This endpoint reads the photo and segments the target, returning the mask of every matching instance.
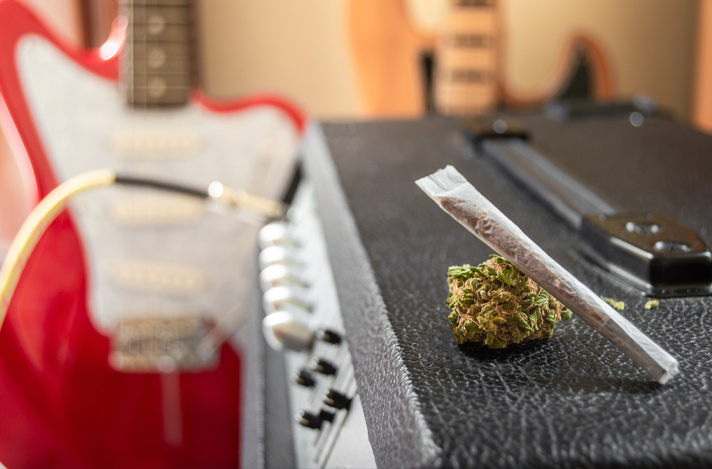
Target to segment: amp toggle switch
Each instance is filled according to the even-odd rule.
[[[303,410],[299,410],[297,417],[297,422],[301,425],[308,428],[316,429],[320,429],[323,422],[333,422],[335,415],[334,413],[322,409],[318,415],[312,412]]]
[[[296,371],[294,375],[294,379],[295,383],[301,386],[306,387],[314,387],[315,381],[310,372],[304,369],[301,369]]]
[[[324,375],[336,375],[336,367],[330,362],[326,360],[320,358],[314,357],[310,362],[310,367],[312,370]]]
[[[340,344],[342,340],[341,336],[336,332],[332,330],[328,329],[321,329],[316,332],[316,338],[323,341],[331,344],[336,345]]]
[[[344,410],[349,408],[351,403],[351,399],[342,393],[332,388],[328,389],[324,396],[324,403],[328,406],[338,410]]]
[[[298,423],[303,426],[308,428],[317,429],[321,429],[322,420],[320,417],[312,412],[302,410],[298,412],[297,419]]]

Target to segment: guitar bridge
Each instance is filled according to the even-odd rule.
[[[111,366],[120,371],[137,373],[160,372],[166,373],[182,371],[199,371],[217,366],[217,356],[214,348],[204,341],[212,326],[205,319],[196,317],[143,318],[125,319],[120,322],[112,338],[112,351],[109,359]]]

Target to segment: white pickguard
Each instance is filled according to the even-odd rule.
[[[217,180],[227,185],[276,200],[283,192],[293,169],[299,140],[294,125],[282,112],[270,107],[256,107],[235,113],[219,114],[191,105],[168,111],[132,110],[126,106],[116,83],[92,75],[67,58],[50,43],[38,36],[23,39],[17,54],[18,67],[29,105],[48,156],[60,181],[91,169],[110,168],[126,174],[149,176],[202,188]],[[104,333],[109,335],[121,319],[141,315],[205,315],[228,326],[239,322],[250,306],[251,274],[258,226],[249,223],[232,213],[215,213],[193,199],[148,190],[113,187],[81,195],[72,205],[72,212],[79,228],[86,252],[89,286],[88,301],[92,323]]]

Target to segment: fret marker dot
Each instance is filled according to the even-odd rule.
[[[155,36],[163,32],[165,28],[166,22],[162,16],[154,14],[148,18],[147,27],[147,31],[149,35]]]
[[[151,49],[148,54],[147,61],[149,67],[156,69],[161,67],[165,64],[166,60],[166,54],[164,50],[160,48],[156,47]]]
[[[167,90],[167,86],[165,80],[158,78],[154,78],[149,81],[148,86],[148,94],[153,98],[159,98],[163,96]]]

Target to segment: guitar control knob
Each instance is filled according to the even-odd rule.
[[[290,246],[294,247],[299,246],[299,244],[294,237],[290,228],[290,226],[287,222],[280,221],[267,224],[259,231],[258,238],[259,246],[264,249],[270,246]]]
[[[308,299],[308,292],[303,288],[292,286],[278,286],[268,289],[263,295],[263,305],[266,313],[270,313],[278,311],[289,310],[296,310],[300,312],[311,312]]]
[[[340,410],[349,408],[351,403],[351,399],[342,393],[331,388],[327,390],[324,396],[324,403],[328,406]]]
[[[305,387],[315,387],[315,381],[312,376],[310,372],[304,369],[300,369],[295,372],[294,377],[294,381],[299,385]]]
[[[336,345],[340,344],[342,340],[341,336],[336,332],[332,330],[328,329],[321,329],[316,332],[317,339],[321,340],[328,343]]]
[[[265,316],[262,323],[263,327],[263,332],[265,339],[274,350],[280,351],[284,348],[296,351],[301,351],[310,347],[314,338],[314,333],[310,330],[308,326],[298,320],[293,313],[284,311],[278,311]]]
[[[320,429],[322,424],[322,418],[312,412],[300,410],[297,415],[297,422],[301,425],[308,428],[315,429]]]
[[[314,357],[310,362],[311,369],[321,374],[326,375],[336,375],[336,367],[330,362],[326,360],[320,358]]]
[[[307,287],[306,283],[302,279],[301,272],[295,266],[279,265],[271,265],[262,270],[260,274],[260,283],[263,291],[269,290],[271,288],[279,286],[288,286]]]

